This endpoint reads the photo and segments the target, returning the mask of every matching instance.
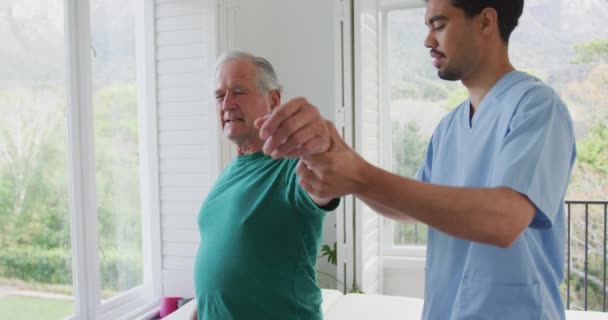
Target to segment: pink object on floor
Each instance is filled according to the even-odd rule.
[[[173,312],[178,309],[178,301],[183,298],[179,297],[163,297],[161,301],[159,315],[161,319],[165,317]]]

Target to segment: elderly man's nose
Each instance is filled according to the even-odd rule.
[[[225,95],[222,101],[222,110],[230,110],[235,108],[236,107],[234,102],[230,95],[226,94],[228,95]]]

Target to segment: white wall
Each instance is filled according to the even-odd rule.
[[[323,115],[327,118],[333,119],[335,93],[334,76],[335,59],[334,54],[334,0],[238,0],[238,26],[237,39],[239,48],[267,58],[274,65],[281,80],[285,87],[284,100],[297,96],[305,96],[322,111]]]
[[[413,297],[424,298],[424,286],[425,274],[424,270],[425,266],[425,259],[413,257],[409,258],[403,257],[395,257],[385,256],[383,259],[383,294],[389,295]]]

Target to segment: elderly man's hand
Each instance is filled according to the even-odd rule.
[[[363,187],[365,183],[363,174],[365,166],[369,164],[350,148],[342,139],[334,126],[331,122],[327,121],[331,139],[331,146],[330,150],[324,153],[302,157],[296,172],[301,177],[300,184],[308,193],[321,198],[337,198],[349,194],[355,194]]]
[[[269,155],[274,158],[294,158],[321,153],[327,151],[330,145],[330,140],[327,126],[316,107],[311,104],[304,98],[295,98],[285,104],[278,107],[269,115],[259,118],[255,122],[256,127],[260,128],[260,138],[265,141],[263,149],[264,153]]]

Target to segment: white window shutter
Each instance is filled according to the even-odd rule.
[[[353,133],[354,124],[351,120],[354,112],[353,105],[353,58],[354,54],[352,36],[352,14],[351,10],[353,0],[334,0],[334,6],[335,22],[334,26],[335,44],[335,77],[337,92],[335,99],[336,107],[336,114],[333,120],[338,130],[346,142],[352,145],[354,140]],[[353,227],[354,197],[350,195],[342,198],[342,202],[336,211],[337,272],[338,288],[345,293],[349,292],[358,283],[354,273],[355,267],[353,246],[354,240]]]
[[[380,89],[379,85],[380,49],[380,26],[378,5],[377,0],[355,1],[354,14],[354,59],[355,109],[354,144],[355,150],[373,165],[380,166],[381,162],[380,117]],[[361,290],[367,293],[382,293],[382,260],[381,243],[382,217],[359,200],[355,202],[354,230],[355,278]]]
[[[158,110],[158,135],[161,238],[162,257],[161,261],[162,291],[163,296],[177,296],[190,297],[194,296],[193,271],[196,249],[200,241],[199,231],[196,223],[198,212],[202,202],[219,173],[219,123],[212,98],[209,91],[213,84],[214,64],[218,50],[218,13],[216,0],[174,0],[170,1],[154,1],[155,62]]]
[[[335,26],[336,44],[336,86],[342,94],[337,96],[336,101],[337,106],[336,125],[345,140],[370,163],[378,166],[381,162],[380,130],[379,51],[379,13],[377,0],[336,0],[336,22]],[[382,218],[362,203],[351,196],[345,196],[336,213],[336,232],[338,256],[337,277],[345,293],[360,290],[367,293],[382,293],[382,263],[381,240]]]

